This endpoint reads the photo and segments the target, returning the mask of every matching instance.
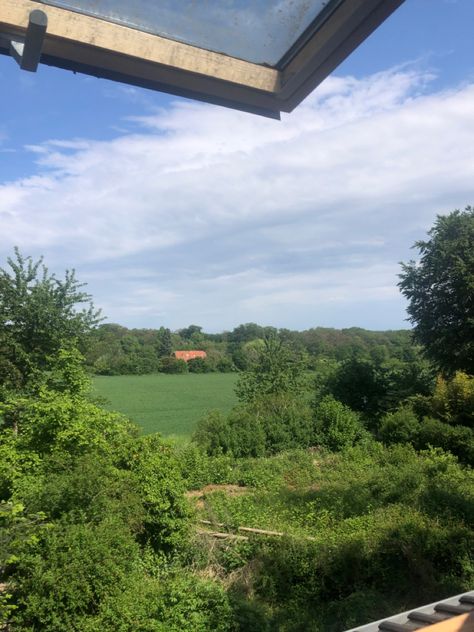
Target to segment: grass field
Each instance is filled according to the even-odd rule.
[[[135,376],[105,376],[95,377],[93,381],[94,394],[107,399],[106,407],[123,413],[139,425],[145,433],[159,432],[164,436],[175,436],[189,439],[199,418],[209,410],[217,409],[227,412],[236,402],[234,388],[237,378],[236,374],[210,373],[212,374],[195,374],[173,375],[159,374]]]

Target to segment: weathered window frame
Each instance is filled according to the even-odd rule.
[[[295,52],[280,66],[276,68],[256,64],[78,13],[40,3],[34,0],[0,0],[0,37],[24,37],[30,12],[40,8],[48,15],[48,24],[40,62],[54,66],[143,87],[214,103],[279,119],[281,112],[290,112],[320,83],[373,31],[405,0],[344,0],[338,5],[325,22],[299,46],[294,47]],[[0,38],[0,53],[9,53],[7,48]]]

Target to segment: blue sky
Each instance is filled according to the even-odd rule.
[[[0,258],[3,263],[16,243],[24,254],[44,255],[49,268],[58,272],[74,267],[110,321],[137,327],[169,326],[174,329],[196,322],[209,331],[220,331],[250,321],[290,328],[360,326],[375,329],[407,327],[405,304],[396,287],[399,262],[415,255],[410,246],[428,230],[437,214],[474,203],[474,2],[470,0],[409,0],[295,111],[278,122],[44,67],[35,75],[19,71],[12,59],[0,57]]]

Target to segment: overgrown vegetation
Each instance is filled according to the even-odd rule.
[[[72,274],[60,281],[20,253],[0,275],[0,339],[5,351],[0,376],[0,625],[13,632],[78,630],[88,632],[242,631],[335,632],[471,588],[473,579],[474,457],[474,378],[468,365],[439,376],[418,348],[403,344],[372,344],[340,354],[314,352],[291,333],[242,325],[225,339],[233,364],[241,369],[236,387],[239,403],[228,412],[207,413],[198,424],[192,443],[167,443],[156,434],[143,436],[124,415],[102,409],[91,397],[82,353],[96,353],[88,350],[98,318],[88,295],[81,292]],[[169,359],[175,335],[162,330],[153,357]],[[205,334],[194,324],[178,334],[189,346],[205,345]],[[193,369],[199,374],[207,368],[199,361]],[[85,300],[87,311],[75,311]]]

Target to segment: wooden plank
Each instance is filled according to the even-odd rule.
[[[224,532],[215,532],[204,530],[197,529],[197,534],[215,538],[220,539],[243,540],[248,540],[248,537]]]
[[[97,48],[115,55],[119,70],[121,55],[154,64],[158,64],[181,71],[197,74],[274,94],[279,88],[279,70],[241,60],[186,44],[88,16],[28,0],[0,0],[0,24],[19,32],[26,30],[29,12],[40,7],[48,14],[48,27],[44,50],[46,54],[53,54],[48,48],[48,42],[53,38],[78,45]],[[58,47],[54,49],[57,54]]]

